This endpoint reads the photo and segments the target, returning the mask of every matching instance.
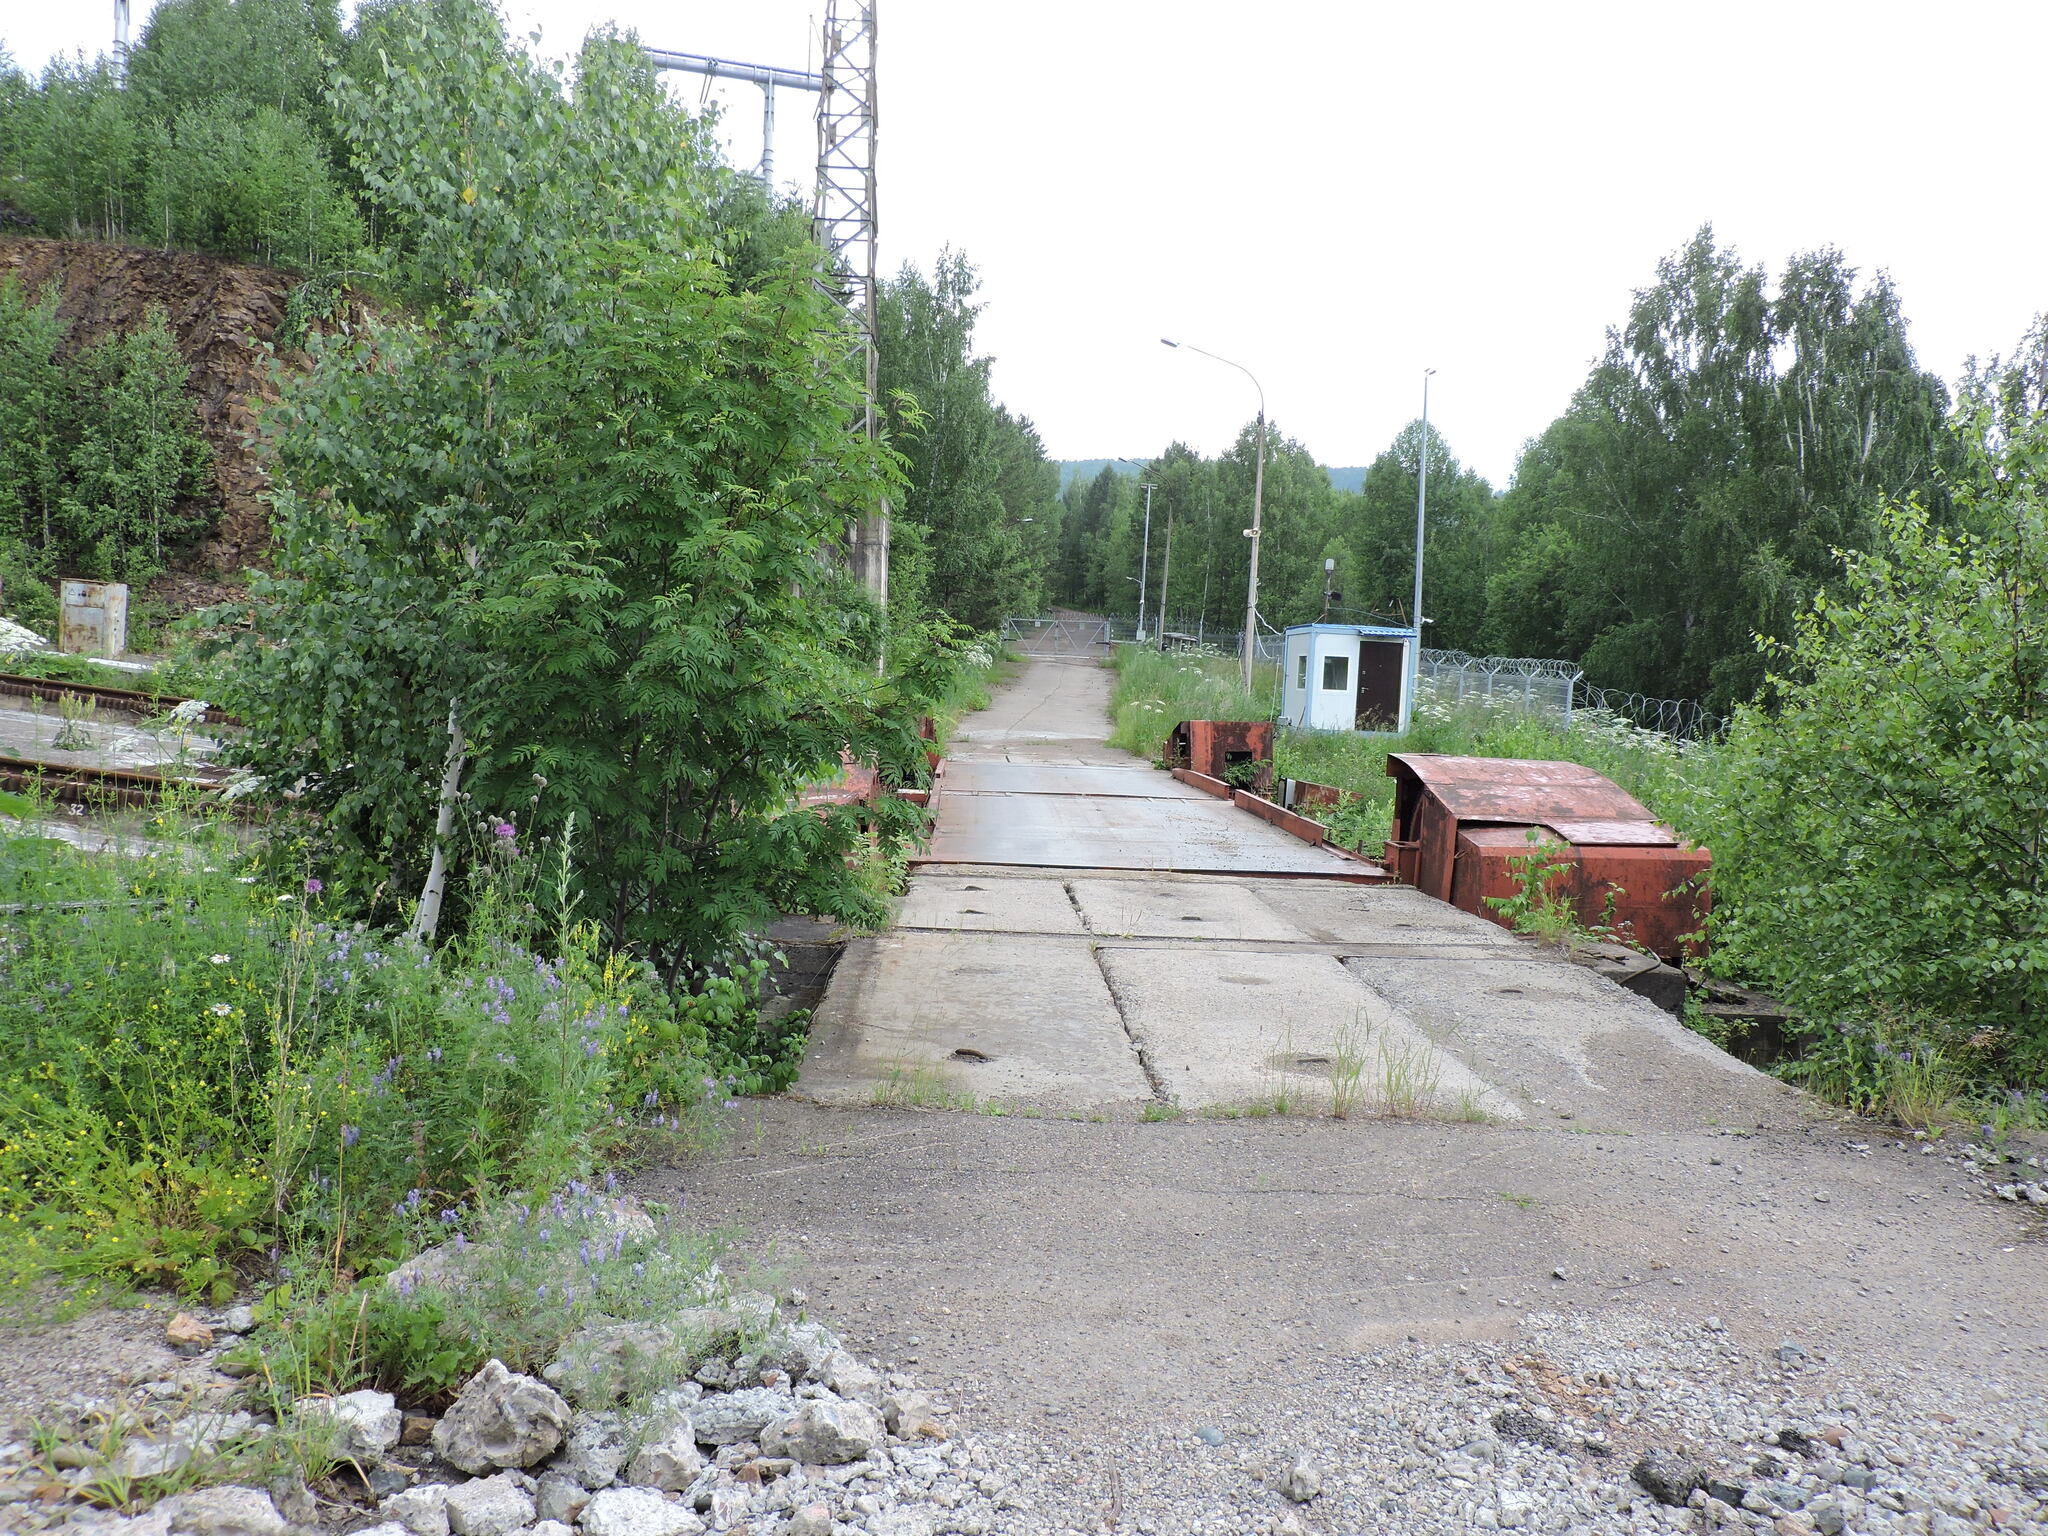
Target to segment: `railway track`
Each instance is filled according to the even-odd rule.
[[[56,702],[67,696],[77,699],[94,701],[96,709],[109,709],[144,716],[155,716],[194,701],[181,696],[79,683],[61,680],[0,673],[0,699],[15,698]],[[206,723],[232,726],[240,723],[236,716],[209,704],[198,718]]]
[[[231,771],[212,763],[194,764],[172,773],[152,767],[106,767],[0,753],[0,788],[35,795],[58,803],[94,809],[109,809],[154,804],[173,791],[205,792],[226,782]],[[19,701],[60,706],[64,700],[90,702],[94,715],[119,714],[142,720],[157,719],[177,707],[195,702],[182,696],[0,672],[0,708]],[[232,727],[241,723],[233,714],[210,705],[193,716],[193,722]]]
[[[151,805],[174,791],[205,793],[222,787],[231,775],[228,769],[210,764],[198,766],[176,777],[137,769],[108,768],[54,763],[39,759],[0,755],[0,789],[31,794],[63,804],[102,809]]]

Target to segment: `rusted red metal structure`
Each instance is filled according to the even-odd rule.
[[[1555,859],[1569,866],[1556,876],[1553,888],[1570,897],[1581,921],[1591,926],[1606,917],[1641,946],[1669,960],[1701,952],[1695,939],[1710,900],[1704,879],[1712,860],[1707,850],[1687,845],[1637,801],[1606,778],[1575,763],[1390,753],[1386,768],[1397,787],[1386,865],[1399,879],[1465,910],[1507,925],[1507,919],[1488,900],[1517,894],[1522,884],[1510,861],[1526,857],[1535,841],[1564,846]]]
[[[1269,721],[1224,721],[1195,720],[1178,723],[1166,739],[1162,756],[1168,769],[1187,769],[1238,788],[1249,787],[1263,795],[1273,787],[1274,725]],[[1247,766],[1252,774],[1247,787],[1242,774]]]

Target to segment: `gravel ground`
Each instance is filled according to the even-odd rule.
[[[1367,1356],[1333,1356],[1311,1378],[1284,1385],[1189,1432],[1153,1433],[1078,1460],[1061,1436],[987,1436],[994,1463],[1016,1471],[1025,1508],[999,1528],[1023,1536],[1125,1529],[1151,1536],[1237,1536],[1247,1532],[1424,1533],[1505,1529],[1582,1533],[1705,1531],[1908,1533],[1931,1536],[1995,1529],[2048,1531],[2048,1398],[2039,1379],[1928,1382],[1912,1369],[1850,1375],[1792,1340],[1762,1350],[1733,1341],[1715,1320],[1688,1328],[1651,1315],[1559,1316],[1530,1315],[1510,1339],[1481,1344],[1409,1344]],[[1674,1453],[1712,1482],[1686,1505],[1662,1504],[1631,1475],[1643,1454]],[[1298,1459],[1313,1470],[1321,1491],[1298,1504],[1282,1488]]]

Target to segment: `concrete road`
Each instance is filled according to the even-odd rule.
[[[1346,882],[1359,869],[1106,745],[1111,673],[1086,659],[1032,660],[956,733],[937,799],[937,832],[889,931],[849,945],[818,1015],[797,1093],[823,1104],[976,1107],[1124,1117],[1289,1112],[1436,1116],[1499,1123],[1582,1115],[1602,1125],[1774,1123],[1790,1112],[1790,1091],[1719,1052],[1645,1002],[1478,919],[1406,889]]]

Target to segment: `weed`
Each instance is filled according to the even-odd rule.
[[[1377,1049],[1380,1100],[1383,1113],[1396,1118],[1415,1118],[1428,1114],[1436,1101],[1441,1079],[1442,1065],[1434,1050],[1425,1042],[1399,1041],[1383,1035]]]
[[[59,695],[59,711],[63,721],[50,744],[57,750],[71,752],[88,752],[95,749],[97,742],[91,728],[96,716],[97,698],[65,692]]]
[[[1331,1077],[1331,1113],[1336,1118],[1347,1119],[1361,1102],[1370,1028],[1363,1023],[1362,1012],[1354,1015],[1353,1023],[1338,1028],[1332,1052]]]
[[[1149,1100],[1141,1108],[1139,1118],[1142,1123],[1159,1123],[1179,1120],[1183,1114],[1182,1108],[1176,1103],[1169,1101]]]
[[[1503,1200],[1521,1209],[1527,1210],[1533,1208],[1537,1203],[1537,1198],[1531,1195],[1505,1191],[1496,1191],[1497,1196]]]
[[[972,1099],[950,1091],[939,1067],[928,1059],[915,1062],[903,1060],[891,1065],[886,1076],[874,1085],[872,1101],[876,1107],[955,1107],[964,1102],[972,1108]]]

